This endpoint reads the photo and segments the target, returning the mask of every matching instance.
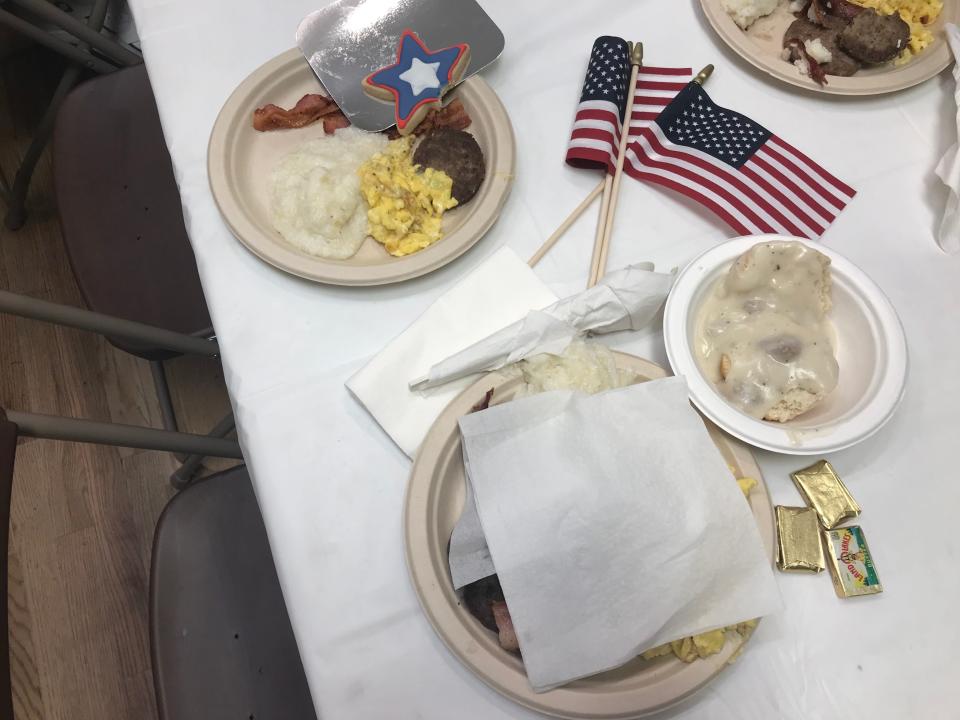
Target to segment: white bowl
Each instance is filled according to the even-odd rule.
[[[908,364],[905,334],[893,306],[877,285],[850,261],[824,245],[786,236],[768,235],[737,238],[712,248],[694,259],[678,276],[667,301],[664,314],[664,334],[667,356],[675,374],[686,377],[691,399],[704,415],[729,433],[756,447],[792,455],[822,454],[853,446],[877,432],[890,418],[903,398]],[[829,316],[836,332],[836,351],[840,372],[837,388],[821,403],[792,421],[781,423],[754,419],[729,403],[702,372],[693,351],[698,310],[717,280],[726,273],[734,260],[754,245],[771,241],[798,241],[830,257],[833,286],[833,308]]]

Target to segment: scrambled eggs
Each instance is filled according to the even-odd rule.
[[[897,65],[907,62],[914,56],[930,45],[934,39],[932,33],[926,28],[935,22],[943,8],[943,0],[851,0],[856,4],[874,9],[882,15],[889,15],[899,11],[900,16],[910,27],[911,35],[907,47],[895,61]]]
[[[651,649],[641,654],[644,659],[651,659],[672,653],[686,663],[718,653],[723,649],[728,631],[735,631],[746,640],[757,626],[758,620],[754,619],[745,622],[673,641]],[[757,485],[757,481],[752,478],[738,478],[737,483],[746,498],[753,487]],[[729,658],[731,662],[737,657],[738,653]]]
[[[443,212],[458,204],[451,194],[453,180],[443,172],[429,168],[420,171],[411,159],[411,137],[405,137],[390,142],[384,151],[377,153],[358,169],[361,192],[369,207],[367,214],[370,235],[380,242],[391,255],[404,256],[425,248],[442,238],[441,222]]]

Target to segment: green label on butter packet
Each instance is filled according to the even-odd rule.
[[[856,526],[833,529],[826,532],[836,590],[841,597],[847,597],[881,592],[882,588],[871,555],[861,528]]]

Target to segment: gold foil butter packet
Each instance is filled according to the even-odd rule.
[[[818,517],[814,509],[806,507],[795,507],[775,506],[778,553],[777,565],[781,571],[796,571],[821,572],[825,567]]]
[[[813,465],[795,472],[791,475],[799,491],[809,505],[815,509],[823,528],[832,529],[845,520],[859,516],[861,509],[829,462],[822,460]]]
[[[842,598],[873,594],[882,592],[882,586],[879,580],[873,560],[860,526],[851,526],[823,531],[833,582],[837,595]]]

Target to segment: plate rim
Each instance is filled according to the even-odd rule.
[[[839,252],[822,244],[802,238],[778,234],[737,237],[706,249],[687,264],[678,274],[665,305],[663,319],[663,338],[669,363],[674,373],[685,377],[693,404],[715,424],[731,435],[757,448],[787,455],[802,456],[824,454],[849,448],[873,436],[887,424],[903,401],[909,370],[909,354],[902,322],[893,305],[877,284],[859,267]],[[831,261],[831,269],[849,278],[868,298],[890,342],[888,349],[892,359],[885,371],[885,377],[892,377],[898,384],[895,393],[888,393],[883,412],[866,430],[839,436],[828,434],[797,447],[790,435],[790,426],[782,426],[751,418],[729,405],[702,374],[687,340],[686,330],[691,301],[704,277],[717,267],[730,262],[754,245],[770,241],[798,241],[826,255]]]
[[[471,225],[471,234],[465,241],[441,245],[465,229],[460,227],[432,246],[435,257],[423,263],[423,255],[417,253],[380,265],[351,266],[340,261],[301,254],[276,242],[254,242],[247,235],[264,238],[264,234],[245,217],[240,199],[233,193],[230,167],[233,160],[227,153],[231,130],[237,117],[249,114],[248,94],[274,76],[298,70],[290,66],[302,63],[302,70],[315,78],[312,70],[298,48],[294,47],[269,59],[246,76],[233,90],[219,111],[210,133],[206,152],[208,184],[221,218],[237,241],[262,261],[289,274],[318,283],[340,286],[377,286],[403,282],[432,272],[452,262],[475,246],[498,220],[514,185],[517,157],[515,133],[505,106],[491,86],[479,75],[474,75],[459,84],[458,88],[477,95],[494,120],[491,134],[498,137],[490,176],[493,186],[489,195],[489,212],[479,218],[475,212],[465,221]]]
[[[444,426],[466,412],[491,386],[500,387],[517,378],[501,370],[482,376],[451,401],[430,428],[412,465],[404,500],[403,519],[404,555],[412,585],[421,607],[434,631],[454,657],[482,682],[505,697],[529,709],[559,718],[617,720],[644,716],[660,712],[687,699],[706,686],[730,664],[730,660],[749,641],[728,642],[720,653],[690,664],[671,658],[662,662],[662,669],[677,666],[705,676],[684,692],[665,701],[655,703],[629,702],[644,694],[644,688],[621,689],[615,695],[599,692],[597,682],[587,678],[544,693],[534,693],[521,670],[522,683],[514,688],[506,687],[493,676],[506,674],[485,672],[474,664],[475,656],[484,654],[484,647],[472,641],[458,614],[442,596],[452,591],[445,559],[447,538],[443,540],[442,557],[431,557],[428,521],[432,516],[431,492],[434,488],[433,469],[442,458],[443,449],[450,437],[449,431],[443,436]],[[750,504],[772,568],[776,554],[773,501],[756,459],[746,445],[713,426],[712,430],[721,438],[743,474],[755,478],[758,484],[750,496]],[[619,367],[621,362],[650,380],[670,376],[668,370],[648,360],[624,352],[613,351]],[[605,711],[596,709],[602,698],[616,698],[621,704]],[[499,650],[494,641],[485,636],[487,646]],[[651,681],[657,682],[657,673],[652,673]],[[435,563],[440,563],[442,570],[436,572]],[[452,623],[452,629],[445,626],[446,621]],[[712,423],[704,419],[709,429]]]
[[[921,72],[900,74],[900,79],[885,85],[866,87],[861,83],[866,77],[875,78],[881,76],[859,76],[860,84],[856,81],[857,75],[848,77],[830,76],[830,82],[822,87],[808,77],[800,75],[791,64],[782,61],[768,63],[749,50],[747,31],[740,28],[720,6],[720,0],[699,0],[700,7],[713,31],[721,38],[728,48],[764,74],[777,80],[802,89],[823,95],[858,97],[878,96],[901,91],[928,81],[943,72],[953,61],[952,53],[946,41],[936,48],[929,48],[903,67],[908,67],[922,60],[931,67]],[[953,21],[942,14],[937,23]],[[958,15],[958,7],[952,6],[952,18]],[[947,4],[957,0],[944,0],[944,13],[947,9]],[[777,64],[785,65],[782,69]]]

